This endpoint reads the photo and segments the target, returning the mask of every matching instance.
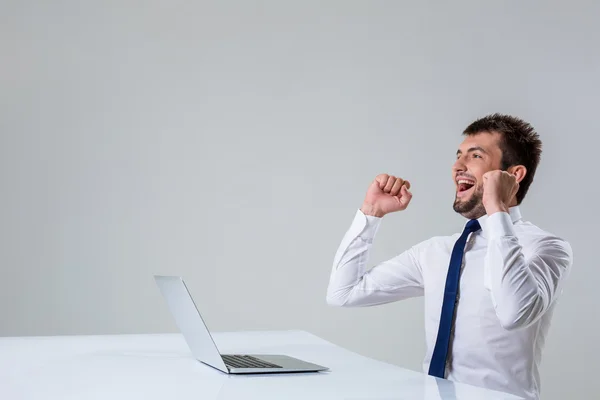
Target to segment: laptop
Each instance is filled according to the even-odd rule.
[[[183,279],[177,276],[154,276],[157,286],[165,299],[169,310],[193,355],[197,360],[226,374],[252,374],[306,372],[317,372],[327,370],[329,368],[284,355],[258,354],[221,354],[217,347],[188,290]]]

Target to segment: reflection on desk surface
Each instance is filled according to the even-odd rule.
[[[333,373],[235,376],[224,376],[216,399],[221,400],[242,399],[292,399],[340,399],[357,400],[361,399],[380,400],[388,399],[405,400],[512,400],[520,398],[508,394],[486,390],[425,376],[414,375],[404,376],[400,373],[397,378],[392,379],[388,376],[375,379],[371,376],[367,379],[363,380],[358,377],[337,376]]]

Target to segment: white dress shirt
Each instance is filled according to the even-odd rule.
[[[569,243],[522,219],[519,207],[511,207],[510,213],[500,212],[479,218],[481,230],[469,236],[463,260],[454,328],[452,334],[446,370],[447,379],[514,394],[530,399],[538,399],[540,390],[539,368],[542,351],[556,302],[572,264],[572,251]],[[368,269],[367,264],[372,243],[382,218],[366,216],[359,209],[336,254],[327,293],[328,304],[339,306],[372,306],[424,295],[425,313],[426,352],[422,369],[427,373],[437,337],[446,278],[452,249],[460,233],[448,236],[433,237],[414,246],[395,257]]]

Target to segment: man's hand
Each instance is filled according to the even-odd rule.
[[[399,211],[406,209],[413,195],[409,192],[410,184],[408,181],[385,174],[379,174],[369,187],[361,209],[364,214],[378,217],[382,217],[389,213]]]
[[[488,215],[498,212],[508,212],[512,202],[518,191],[519,185],[515,176],[505,171],[497,170],[487,172],[483,176],[483,196],[482,201]]]

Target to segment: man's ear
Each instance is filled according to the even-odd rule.
[[[507,172],[515,176],[518,183],[519,183],[525,178],[527,171],[526,167],[522,165],[514,165],[516,166],[512,166],[507,169]]]

